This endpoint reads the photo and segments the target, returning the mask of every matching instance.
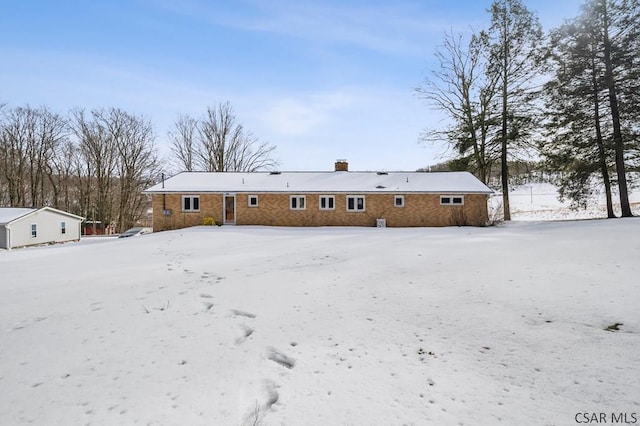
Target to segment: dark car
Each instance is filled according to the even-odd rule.
[[[144,227],[135,227],[130,229],[129,229],[119,235],[119,238],[123,238],[135,236],[138,236],[146,234],[153,232],[152,228]]]

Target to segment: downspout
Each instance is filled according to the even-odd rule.
[[[166,195],[163,191],[162,198],[163,215],[166,208]],[[162,185],[162,189],[166,188],[165,187],[164,177],[164,173],[161,174]]]

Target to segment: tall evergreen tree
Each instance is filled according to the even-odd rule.
[[[621,112],[619,99],[620,95],[624,96],[624,84],[619,81],[624,80],[625,74],[624,66],[628,56],[620,42],[626,39],[625,32],[633,30],[634,24],[629,22],[625,19],[632,11],[634,2],[636,10],[638,6],[636,1],[624,1],[594,0],[587,4],[587,11],[591,10],[593,22],[602,35],[602,58],[605,68],[605,82],[608,92],[609,103],[613,128],[613,137],[615,152],[615,159],[621,208],[623,217],[632,216],[628,195],[628,188],[626,175],[625,154],[625,144],[623,138]]]
[[[604,183],[608,217],[614,217],[609,170],[612,150],[610,140],[603,135],[603,127],[610,127],[603,123],[602,112],[606,96],[603,92],[603,68],[598,59],[599,39],[582,20],[576,19],[552,31],[548,57],[553,77],[544,87],[547,120],[546,127],[548,139],[542,146],[541,151],[545,157],[550,168],[558,173],[559,192],[562,198],[570,198],[572,205],[585,207],[594,187],[593,180],[594,174],[599,173]]]
[[[532,99],[533,88],[532,81],[536,76],[540,42],[543,38],[542,29],[536,16],[519,0],[494,0],[489,10],[491,14],[491,25],[488,32],[492,59],[489,73],[499,78],[501,105],[501,127],[499,137],[501,149],[501,179],[503,198],[504,220],[510,220],[509,183],[508,159],[513,150],[528,143],[535,124],[534,105]]]
[[[614,170],[619,193],[622,216],[631,216],[626,170],[628,162],[632,162],[639,151],[640,96],[638,92],[640,69],[638,54],[640,43],[640,8],[638,0],[589,0],[583,6],[578,17],[553,32],[550,56],[554,65],[554,78],[546,84],[547,106],[551,117],[547,126],[551,140],[545,147],[545,156],[554,167],[563,172],[561,176],[561,191],[578,204],[583,204],[590,191],[590,179],[595,172],[600,174],[606,187],[608,217],[614,217],[612,203],[609,170]]]

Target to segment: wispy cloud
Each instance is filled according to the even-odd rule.
[[[443,23],[415,17],[420,12],[413,7],[401,4],[390,6],[339,6],[315,3],[281,1],[262,9],[264,15],[252,22],[244,23],[251,29],[307,39],[323,43],[352,45],[374,51],[389,53],[416,54],[421,51],[422,41],[432,31],[441,29]]]
[[[349,86],[326,91],[319,90],[304,92],[291,91],[280,97],[274,97],[268,93],[260,93],[261,102],[248,103],[248,99],[241,99],[239,110],[248,127],[261,138],[277,145],[279,158],[283,169],[296,170],[323,170],[331,165],[336,158],[346,158],[352,161],[355,169],[374,169],[413,170],[429,164],[432,146],[419,145],[418,136],[424,125],[441,117],[424,113],[415,97],[408,91],[362,86]]]
[[[262,120],[268,128],[276,134],[301,136],[317,132],[321,127],[325,126],[344,110],[359,102],[357,95],[344,91],[334,91],[329,93],[303,94],[277,99],[266,106],[262,116]]]
[[[423,5],[413,2],[399,2],[381,5],[371,4],[364,5],[342,4],[334,4],[318,1],[270,0],[249,0],[237,3],[235,8],[220,8],[200,0],[191,0],[179,3],[162,0],[155,0],[156,4],[182,14],[209,21],[216,25],[249,31],[272,33],[322,44],[351,46],[379,52],[415,56],[424,54],[425,43],[435,37],[440,38],[444,31],[457,27],[462,30],[467,30],[469,22],[457,23],[439,16],[436,12],[427,13]]]

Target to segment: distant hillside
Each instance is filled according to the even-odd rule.
[[[510,185],[519,185],[531,182],[548,182],[551,180],[549,175],[545,171],[542,163],[533,161],[513,161],[508,164],[510,175]],[[467,162],[458,160],[451,160],[443,162],[423,168],[417,170],[426,172],[430,171],[434,172],[441,171],[469,171],[473,173],[473,170],[470,170]],[[498,164],[491,170],[487,185],[494,189],[500,189],[500,169]]]

